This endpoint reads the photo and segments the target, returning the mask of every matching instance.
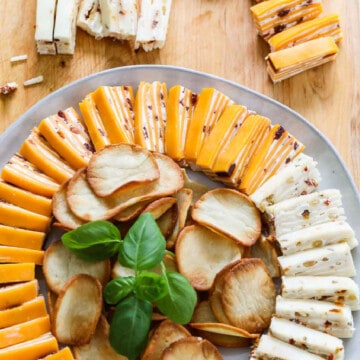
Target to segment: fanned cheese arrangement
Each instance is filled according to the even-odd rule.
[[[80,113],[70,106],[40,120],[0,172],[0,359],[127,359],[115,351],[109,342],[109,320],[103,312],[102,288],[111,280],[129,277],[134,271],[108,259],[90,263],[70,252],[59,240],[43,249],[45,238],[52,227],[70,231],[92,222],[106,220],[117,226],[123,235],[141,214],[151,213],[166,241],[165,267],[184,275],[200,297],[190,322],[180,325],[166,318],[155,309],[152,318],[157,323],[142,350],[139,359],[185,359],[188,353],[197,354],[199,359],[222,359],[217,347],[251,347],[250,359],[345,359],[344,339],[352,337],[355,331],[352,312],[360,309],[359,286],[354,282],[355,268],[351,252],[358,244],[353,230],[347,221],[339,189],[319,189],[321,177],[315,160],[304,152],[305,146],[282,126],[236,102],[229,96],[214,88],[203,88],[198,93],[179,84],[168,89],[166,83],[142,81],[136,90],[126,84],[99,87],[89,92],[79,104]],[[187,177],[192,171],[203,173],[218,184],[212,189]],[[35,270],[42,267],[48,290],[46,300],[40,292]],[[94,33],[102,27],[94,15],[92,24]]]
[[[133,41],[135,50],[142,48],[146,51],[162,48],[165,43],[171,7],[171,0],[88,0],[37,0],[36,25],[35,38],[38,54],[74,54],[76,42],[76,28],[79,27],[97,39],[108,37],[119,40]]]
[[[339,16],[334,13],[322,15],[323,7],[321,0],[304,1],[294,0],[269,0],[259,2],[251,7],[250,9],[258,34],[267,42],[270,47],[270,52],[266,58],[267,68],[268,73],[272,81],[276,83],[293,76],[299,73],[334,60],[339,50],[338,45],[344,37],[340,25]]]

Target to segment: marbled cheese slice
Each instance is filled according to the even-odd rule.
[[[97,39],[100,39],[105,36],[104,31],[104,27],[102,21],[100,5],[99,0],[82,0],[80,3],[79,9],[77,17],[77,26],[84,30]]]

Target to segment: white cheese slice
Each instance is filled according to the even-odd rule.
[[[104,30],[101,17],[101,13],[99,0],[82,0],[79,9],[77,19],[77,26],[81,28],[97,39],[101,39],[104,35]]]

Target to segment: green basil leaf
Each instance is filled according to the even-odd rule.
[[[135,293],[138,298],[152,302],[156,301],[168,294],[168,288],[166,279],[162,276],[155,273],[147,272],[138,274],[136,278],[135,289]]]
[[[168,286],[168,294],[155,302],[161,312],[174,322],[181,324],[185,324],[190,321],[197,301],[197,296],[196,292],[189,282],[184,276],[177,272],[166,272],[165,274]]]
[[[165,254],[166,242],[156,222],[150,213],[142,213],[129,230],[120,246],[119,257],[119,262],[124,266],[130,267],[136,271],[147,270],[152,268],[161,262]]]
[[[86,261],[101,261],[109,258],[118,252],[121,240],[120,233],[117,227],[111,223],[106,221],[94,221],[85,224],[77,228],[62,235],[61,239],[64,245],[78,257]]]
[[[116,278],[107,283],[104,289],[104,297],[105,301],[109,304],[116,304],[119,302],[133,291],[135,287],[135,277],[131,276],[126,277],[122,277]]]
[[[111,345],[117,353],[127,357],[130,360],[135,360],[146,346],[148,338],[148,333],[150,328],[152,312],[153,308],[151,303],[137,298],[134,296],[130,296],[120,302],[116,307],[110,326],[109,339]]]

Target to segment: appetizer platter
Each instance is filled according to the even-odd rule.
[[[219,78],[211,75],[177,67],[152,65],[154,66],[131,66],[114,69],[93,75],[69,85],[53,93],[41,101],[28,111],[1,136],[0,143],[5,152],[0,154],[0,167],[4,168],[11,157],[22,147],[21,154],[26,154],[29,159],[30,150],[24,147],[30,133],[36,128],[49,140],[51,127],[51,114],[60,114],[59,118],[66,118],[63,112],[72,107],[79,113],[86,114],[84,102],[89,101],[89,94],[102,87],[110,86],[115,87],[131,87],[136,91],[143,88],[141,84],[158,82],[166,84],[168,90],[176,85],[180,85],[198,94],[204,89],[215,89],[230,99],[225,105],[240,104],[251,111],[250,117],[263,121],[263,128],[270,127],[270,123],[263,118],[270,119],[273,125],[278,124],[281,129],[285,128],[292,140],[291,146],[296,151],[282,160],[286,166],[290,155],[296,159],[302,151],[316,162],[321,179],[317,194],[309,194],[309,206],[311,207],[317,197],[329,199],[337,204],[337,208],[344,209],[345,215],[340,211],[339,220],[346,221],[354,232],[355,236],[349,242],[349,246],[343,243],[338,244],[339,254],[341,255],[340,247],[345,246],[343,260],[348,267],[341,276],[348,278],[355,276],[355,268],[352,268],[352,260],[358,270],[359,257],[356,239],[360,232],[360,225],[357,221],[360,205],[359,196],[350,174],[334,148],[316,129],[303,118],[288,108],[272,100],[230,81]],[[226,162],[226,158],[216,166],[208,165],[206,156],[201,157],[201,151],[196,146],[200,140],[192,139],[190,149],[184,148],[189,164],[187,173],[191,179],[204,184],[210,188],[219,186],[212,181],[225,179],[224,183],[233,187],[240,188],[246,181],[241,182],[241,167],[229,170],[233,164]],[[282,228],[284,234],[288,233],[286,226],[290,226],[293,231],[300,231],[302,226],[294,229],[291,224],[291,213],[294,205],[288,203],[281,208],[273,203],[264,204],[270,198],[260,194],[254,195],[259,186],[251,190],[244,188],[261,212],[263,204],[267,211],[267,215],[279,220],[275,225],[283,256],[279,260],[282,275],[307,275],[306,271],[299,272],[290,257],[293,252],[290,247],[280,241]],[[208,191],[208,197],[200,197],[192,211],[193,220],[202,225],[209,225],[217,234],[222,229],[216,218],[211,220],[204,209],[217,198],[217,190]],[[359,332],[354,333],[351,324],[347,332],[333,331],[335,336],[347,338],[344,342],[347,360],[354,358],[359,340]],[[96,165],[95,159],[87,169],[87,180],[102,197],[110,195],[118,188],[111,189],[107,184],[97,182]],[[138,135],[136,143],[157,153],[163,153],[164,149],[161,144],[152,142],[147,129]],[[241,348],[227,349],[223,348],[221,352],[224,359],[249,359],[249,348]],[[78,158],[72,155],[68,156],[68,163],[72,162],[68,170],[67,178],[75,178],[73,168],[78,169],[87,164],[86,151]],[[89,220],[109,219],[118,212],[109,215],[97,217],[98,213],[80,209],[75,204],[72,209],[77,215],[83,213],[82,219]],[[292,307],[285,298],[277,298],[276,313],[281,314],[286,313]],[[291,326],[281,323],[280,319],[274,318],[271,327],[274,334],[278,332],[284,326]],[[255,242],[251,237],[244,244],[244,235],[239,239],[228,229],[228,237],[238,239],[245,246],[250,246]],[[269,337],[263,335],[257,347],[265,347],[274,346]],[[50,233],[44,247],[48,247],[57,239],[58,233]],[[221,276],[217,276],[214,282],[215,292],[217,287],[223,286]],[[255,327],[247,330],[252,333],[266,329],[268,323],[262,327]],[[63,183],[66,179],[62,178],[63,173],[54,173],[54,178],[58,176],[58,183]],[[33,230],[42,231],[47,227],[42,222],[35,221],[40,227]],[[355,328],[359,320],[358,312],[353,313]],[[331,258],[332,247],[327,254],[322,253],[318,256]],[[259,265],[252,264],[261,275],[263,270]],[[163,161],[161,155],[156,155],[155,159],[159,164]],[[196,285],[191,284],[199,290],[205,290],[210,288]],[[268,177],[261,175],[268,180],[277,172],[278,168]],[[108,137],[116,136],[115,129],[111,135],[107,128]],[[186,241],[186,233],[182,236],[181,245]],[[316,180],[307,187],[317,187]],[[36,132],[30,140],[30,146],[36,137]],[[143,110],[138,106],[134,109],[139,113]],[[257,359],[256,349],[251,358]],[[171,157],[181,163],[182,158]],[[313,257],[304,263],[308,264],[313,261]],[[310,214],[306,213],[303,217],[307,219]],[[302,301],[298,306],[307,306]],[[241,324],[243,319],[239,319],[236,324]],[[325,206],[329,205],[329,200],[325,200]],[[186,273],[191,280],[191,275],[185,271],[180,272]],[[270,285],[269,294],[274,292]],[[282,132],[276,132],[275,139]],[[306,192],[297,195],[308,196]],[[238,204],[244,204],[242,197]],[[247,267],[246,262],[239,267]],[[151,165],[148,170],[151,178]],[[51,188],[48,193],[41,195],[49,196]],[[211,147],[207,153],[211,155]],[[237,198],[234,193],[231,198]],[[252,222],[250,227],[256,227]],[[189,270],[186,264],[182,266]],[[239,271],[233,267],[232,271]],[[354,310],[358,309],[355,303]],[[94,144],[95,134],[92,138]],[[237,326],[242,329],[242,324]],[[195,134],[200,133],[196,129]],[[249,187],[253,182],[249,181]],[[171,358],[171,354],[165,355]],[[93,198],[92,203],[97,201]],[[62,223],[58,216],[57,220]],[[304,323],[305,319],[300,320]],[[205,171],[196,171],[200,169]]]

